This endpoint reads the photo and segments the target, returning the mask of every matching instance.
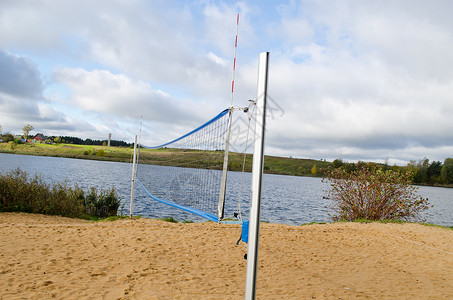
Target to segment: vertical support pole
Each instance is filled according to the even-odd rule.
[[[224,216],[224,208],[226,191],[226,187],[228,163],[229,151],[230,135],[231,131],[232,115],[232,108],[230,108],[229,114],[228,127],[227,131],[226,138],[224,157],[223,169],[220,188],[218,202],[218,215],[219,223]]]
[[[245,299],[250,300],[256,298],[256,287],[257,269],[260,222],[261,194],[264,160],[264,146],[265,128],[266,108],[267,92],[268,70],[269,52],[261,52],[259,58],[257,97],[256,107],[257,113],[255,127],[255,139],[252,172],[252,188],[249,230],[249,238],[247,260],[247,271],[246,278]]]
[[[134,191],[135,180],[136,170],[136,166],[137,148],[137,135],[135,135],[134,149],[133,156],[132,176],[131,187],[131,191],[130,210],[130,218],[132,218],[133,214],[133,209]]]

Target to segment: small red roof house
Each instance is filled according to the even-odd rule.
[[[37,143],[43,143],[45,140],[46,139],[44,135],[39,133],[37,134],[32,138],[32,142]]]

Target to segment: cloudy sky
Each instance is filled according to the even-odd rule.
[[[0,124],[5,132],[20,133],[27,122],[35,128],[33,132],[48,135],[69,135],[83,138],[106,139],[109,132],[116,139],[132,142],[140,127],[140,116],[144,115],[142,141],[151,146],[189,131],[229,106],[236,25],[236,13],[240,14],[234,101],[236,106],[246,106],[248,99],[256,96],[258,54],[263,51],[270,51],[269,93],[271,97],[266,146],[266,154],[330,160],[338,158],[348,161],[365,160],[401,164],[424,158],[441,161],[453,155],[453,3],[449,0],[329,1],[225,1],[69,0],[0,0]]]

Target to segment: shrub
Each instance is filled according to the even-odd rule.
[[[96,152],[96,156],[103,157],[105,156],[105,151],[102,149],[101,149]]]
[[[5,143],[7,143],[11,141],[14,141],[14,136],[12,134],[8,133],[7,133],[3,135],[2,138]]]
[[[109,191],[102,191],[98,192],[96,188],[91,188],[90,192],[84,199],[84,204],[87,211],[88,215],[103,218],[116,215],[120,205],[120,201],[117,196],[114,187]]]
[[[411,184],[412,174],[395,172],[390,170],[384,171],[380,168],[367,164],[358,164],[357,170],[348,172],[343,167],[328,171],[326,176],[323,181],[331,182],[331,190],[327,192],[327,197],[333,201],[332,208],[335,214],[332,217],[334,221],[343,220],[348,221],[352,221],[360,219],[373,220],[420,220],[420,213],[429,207],[428,199],[423,198],[415,192],[419,189]]]
[[[8,144],[8,148],[13,151],[16,149],[17,145],[18,144],[14,143],[14,141],[9,141]]]
[[[86,216],[101,217],[115,216],[120,205],[120,200],[114,189],[107,191],[98,191],[92,188],[90,193],[86,196],[84,191],[77,186],[73,188],[68,186],[67,183],[58,183],[52,186],[45,183],[41,177],[37,175],[30,179],[25,171],[17,169],[5,175],[0,174],[0,212],[5,212],[10,211],[17,212],[38,213],[71,217],[85,218]]]

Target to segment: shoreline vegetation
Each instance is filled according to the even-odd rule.
[[[27,213],[57,216],[95,221],[103,220],[112,221],[125,218],[122,213],[121,199],[113,188],[109,190],[99,190],[92,188],[88,191],[84,191],[76,186],[72,187],[65,183],[58,183],[51,185],[44,182],[42,178],[38,175],[31,177],[24,171],[18,168],[5,174],[0,174],[0,213],[12,212],[13,213]],[[355,217],[349,221],[345,218],[333,219],[333,223],[340,222],[371,223],[389,223],[406,224],[415,223],[428,226],[432,226],[453,229],[453,226],[444,226],[427,223],[407,221],[400,218],[387,219],[383,218],[376,219]],[[332,224],[332,222],[312,222],[301,224],[299,226],[311,225]],[[157,220],[173,223],[179,223],[180,221],[170,217],[168,218],[162,218]],[[181,223],[194,223],[190,220],[182,220]],[[143,217],[136,216],[135,219]],[[117,214],[120,208],[120,215]]]
[[[0,153],[58,157],[132,163],[133,149],[130,147],[66,144],[61,143],[57,144],[22,143],[7,142],[9,143],[0,143]],[[356,170],[358,164],[343,162],[340,158],[330,162],[325,160],[303,159],[299,158],[271,156],[265,155],[264,173],[271,174],[313,177],[325,177],[329,168],[344,168],[351,171]],[[453,158],[447,158],[444,163],[438,162],[429,163],[428,159],[410,163],[406,166],[392,166],[373,163],[384,170],[390,170],[400,172],[408,171],[413,173],[413,185],[420,185],[453,188]],[[190,162],[192,168],[204,168],[203,156],[206,152],[200,151],[190,151],[179,149],[157,149],[153,150],[140,148],[140,159],[142,163],[175,166],[174,162],[180,163],[196,155],[200,159]],[[242,153],[230,152],[228,168],[229,171],[242,171],[244,157]],[[251,172],[253,155],[247,153],[245,163],[245,172]],[[223,164],[219,161],[216,168],[221,169]],[[167,159],[171,154],[172,160]]]
[[[76,185],[75,187],[70,186],[65,182],[51,185],[47,183],[38,175],[30,178],[27,173],[18,168],[5,174],[0,174],[0,212],[16,212],[35,213],[49,215],[56,215],[75,218],[96,220],[116,216],[121,204],[121,200],[116,192],[114,188],[107,190],[99,190],[92,188],[88,191],[84,191]]]

